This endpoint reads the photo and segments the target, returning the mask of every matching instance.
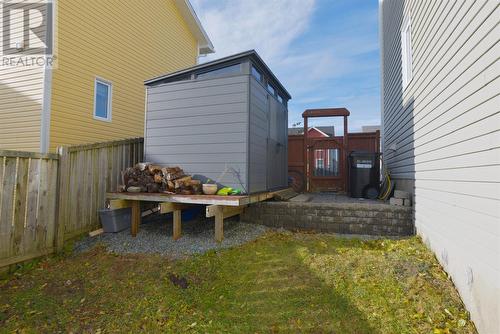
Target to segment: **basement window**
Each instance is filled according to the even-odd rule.
[[[96,78],[95,80],[94,95],[94,118],[98,120],[106,121],[111,122],[111,110],[112,90],[112,86],[111,82]]]
[[[403,89],[406,88],[412,79],[413,74],[412,69],[412,56],[411,33],[411,19],[406,19],[403,24],[401,32],[401,47],[402,75],[402,79]]]

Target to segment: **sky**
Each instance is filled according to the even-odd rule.
[[[349,125],[350,131],[359,131],[363,125],[380,125],[380,95],[378,29],[378,0],[191,0],[193,7],[214,45],[216,53],[202,58],[201,63],[251,49],[255,49],[292,96],[289,106],[289,125],[302,121],[301,113],[307,108],[345,107],[350,110]],[[330,118],[312,120],[312,125],[335,125],[337,133],[341,134],[341,121]]]

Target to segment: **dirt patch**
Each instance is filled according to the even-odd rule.
[[[83,280],[79,279],[70,279],[63,281],[49,281],[41,286],[46,295],[53,297],[55,300],[62,301],[69,298],[74,298],[75,295],[85,295],[85,288]]]
[[[174,284],[174,286],[178,287],[182,289],[187,289],[189,285],[188,282],[188,281],[185,277],[181,277],[176,274],[172,273],[171,272],[168,276],[169,280]]]

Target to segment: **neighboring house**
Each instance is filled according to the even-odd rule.
[[[339,171],[338,166],[339,159],[338,150],[328,149],[316,149],[314,152],[314,157],[313,176],[332,176],[337,175]],[[335,136],[334,126],[319,126],[315,127],[310,127],[308,130],[308,138],[331,138]],[[288,128],[288,135],[302,135],[304,132],[304,128]]]
[[[57,59],[54,69],[42,66],[22,67],[0,66],[0,149],[10,149],[42,152],[55,151],[57,146],[77,144],[143,136],[145,96],[144,81],[157,75],[195,65],[200,55],[213,52],[213,47],[195,14],[188,0],[108,1],[93,0],[87,1],[62,1],[54,1],[55,12],[54,29],[55,55]],[[16,32],[22,37],[21,30]]]
[[[322,137],[334,137],[335,135],[334,126],[318,126],[314,127],[310,127],[308,131],[309,131],[308,135],[310,136],[314,136],[316,135]],[[305,132],[303,127],[295,127],[293,128],[288,128],[288,135],[301,135]]]
[[[369,125],[367,126],[362,126],[362,131],[363,133],[372,132],[380,131],[381,130],[381,126],[379,125]]]
[[[414,196],[415,222],[417,232],[435,253],[444,268],[451,276],[480,333],[500,333],[500,112],[500,60],[500,10],[498,0],[424,2],[417,0],[380,0],[380,17],[382,73],[382,99],[383,149],[385,163],[396,183],[396,188],[411,191]]]

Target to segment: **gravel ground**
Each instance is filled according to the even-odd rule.
[[[155,215],[148,218],[144,218],[136,238],[131,237],[129,229],[116,233],[102,234],[93,238],[86,237],[75,244],[75,252],[84,252],[98,244],[103,244],[110,252],[119,254],[142,253],[154,253],[168,256],[174,258],[182,258],[192,254],[203,253],[215,249],[227,248],[243,244],[254,240],[270,229],[261,225],[250,224],[228,219],[224,223],[224,240],[219,244],[214,241],[214,219],[199,218],[182,223],[182,237],[175,242],[172,237],[172,218],[164,215]]]

